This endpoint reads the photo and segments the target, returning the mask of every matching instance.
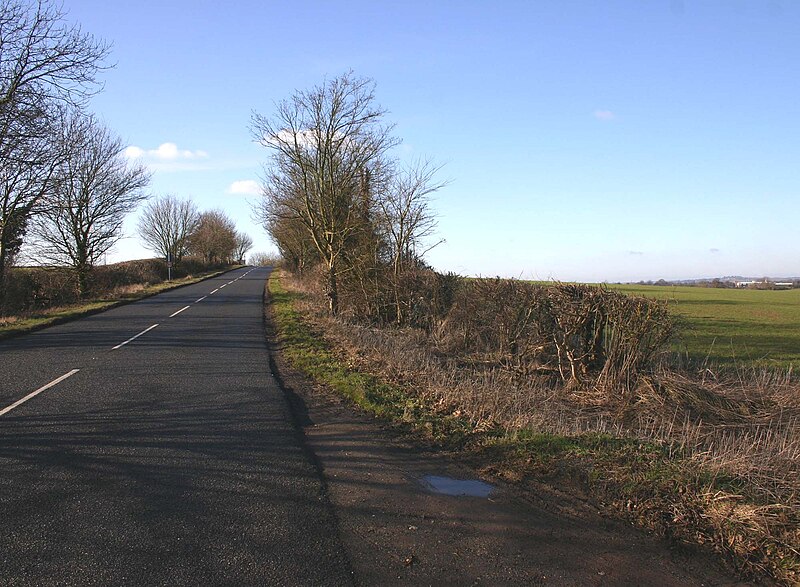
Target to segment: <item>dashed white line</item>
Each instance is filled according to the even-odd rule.
[[[217,292],[218,290],[219,292],[219,288],[216,289],[212,291],[211,291],[209,295],[211,295]]]
[[[169,318],[175,317],[176,316],[182,312],[190,308],[192,306],[188,306],[188,305],[170,315]]]
[[[143,331],[139,333],[127,340],[112,348],[112,350],[116,350],[124,346],[155,328],[160,324],[154,324]]]
[[[80,371],[80,369],[74,369],[69,372],[61,376],[47,384],[39,388],[16,402],[1,410],[0,411],[0,416],[2,416],[15,408],[31,399],[42,392],[56,385]]]
[[[194,303],[198,303],[206,299],[209,296],[203,296],[194,302]]]
[[[225,287],[229,284],[227,283],[226,283],[222,285],[221,284],[220,289]]]

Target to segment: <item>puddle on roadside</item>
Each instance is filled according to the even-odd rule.
[[[421,478],[421,482],[424,487],[431,492],[444,495],[460,497],[461,496],[486,498],[495,490],[494,486],[479,480],[471,479],[464,480],[441,476],[427,475]]]

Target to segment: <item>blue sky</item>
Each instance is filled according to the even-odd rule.
[[[435,197],[440,237],[447,240],[427,257],[435,268],[467,274],[586,281],[629,281],[731,275],[800,275],[800,247],[796,225],[800,212],[800,3],[774,0],[680,1],[424,1],[384,2],[150,1],[66,0],[65,9],[85,30],[112,42],[115,68],[105,74],[106,87],[91,106],[155,170],[152,191],[194,198],[202,209],[221,207],[255,239],[257,251],[272,248],[264,232],[250,220],[251,194],[237,193],[258,180],[267,151],[252,142],[248,126],[252,110],[269,115],[276,101],[349,70],[377,81],[377,97],[403,141],[399,157],[430,157],[445,165],[441,176],[453,181]],[[111,260],[148,256],[135,239],[133,217]]]

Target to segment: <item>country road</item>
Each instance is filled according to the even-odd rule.
[[[318,474],[304,452],[281,393],[269,371],[262,319],[262,296],[267,270],[247,268],[64,325],[0,343],[0,411],[64,375],[73,374],[0,417],[0,585],[149,585],[348,584],[352,578]]]
[[[267,268],[245,268],[96,315],[0,343],[0,585],[395,585],[733,585],[738,583],[706,557],[677,550],[600,515],[592,506],[544,487],[533,497],[497,481],[475,496],[451,495],[436,484],[475,476],[468,468],[398,438],[391,430],[313,388],[278,357],[265,337],[262,300]]]

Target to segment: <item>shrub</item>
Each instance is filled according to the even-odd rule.
[[[600,287],[568,284],[539,285],[497,278],[469,280],[457,291],[452,308],[438,331],[440,348],[449,354],[461,354],[475,362],[502,366],[527,373],[533,370],[551,371],[570,384],[589,384],[606,389],[630,390],[636,385],[639,375],[654,368],[675,333],[675,326],[668,313],[665,303],[642,298],[632,297]]]

